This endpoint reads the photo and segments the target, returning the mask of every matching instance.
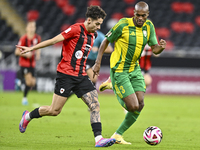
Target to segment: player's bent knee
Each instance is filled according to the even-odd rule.
[[[139,105],[137,105],[128,107],[127,108],[129,112],[134,112],[139,110]]]

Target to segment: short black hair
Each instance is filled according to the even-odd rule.
[[[99,6],[89,6],[88,8],[87,6],[87,11],[85,15],[87,19],[89,17],[95,20],[99,19],[100,18],[105,19],[106,15],[107,15],[103,9]]]

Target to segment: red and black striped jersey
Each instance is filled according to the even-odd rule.
[[[57,67],[57,71],[68,75],[77,76],[85,76],[87,75],[86,70],[86,61],[94,42],[94,40],[97,36],[97,33],[89,33],[86,29],[83,23],[76,23],[61,33],[65,39],[63,42],[62,50],[61,55],[61,60]]]
[[[35,45],[41,42],[41,37],[38,35],[36,33],[32,39],[28,39],[27,35],[25,33],[25,35],[21,37],[18,43],[18,45],[23,46],[25,46],[30,47]],[[19,65],[22,67],[32,67],[34,68],[36,63],[35,58],[35,51],[32,51],[33,54],[31,58],[27,58],[20,56],[19,59]]]
[[[150,47],[147,45],[146,45],[141,55],[141,57],[139,61],[140,67],[141,69],[145,71],[149,71],[151,67],[151,60],[152,52],[151,47]]]

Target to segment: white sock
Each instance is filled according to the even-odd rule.
[[[99,135],[95,137],[95,142],[97,143],[102,137],[102,135]]]
[[[27,113],[25,116],[25,119],[28,121],[32,120],[31,119],[29,114],[31,113]]]

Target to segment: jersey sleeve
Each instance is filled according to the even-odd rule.
[[[107,40],[111,43],[113,43],[115,41],[121,36],[123,27],[125,26],[123,25],[127,23],[127,20],[124,18],[122,19],[116,24],[115,25],[114,27],[110,29],[110,30],[106,35]]]
[[[100,32],[96,32],[98,33],[98,35],[94,42],[93,47],[98,47],[99,48],[101,44],[105,37],[106,36],[102,33]]]
[[[61,33],[65,39],[68,39],[73,37],[75,33],[76,31],[77,33],[77,29],[78,30],[76,26],[70,26],[70,27]]]
[[[150,46],[158,44],[155,31],[154,25],[151,23],[150,26],[150,37],[148,43],[149,47]]]

